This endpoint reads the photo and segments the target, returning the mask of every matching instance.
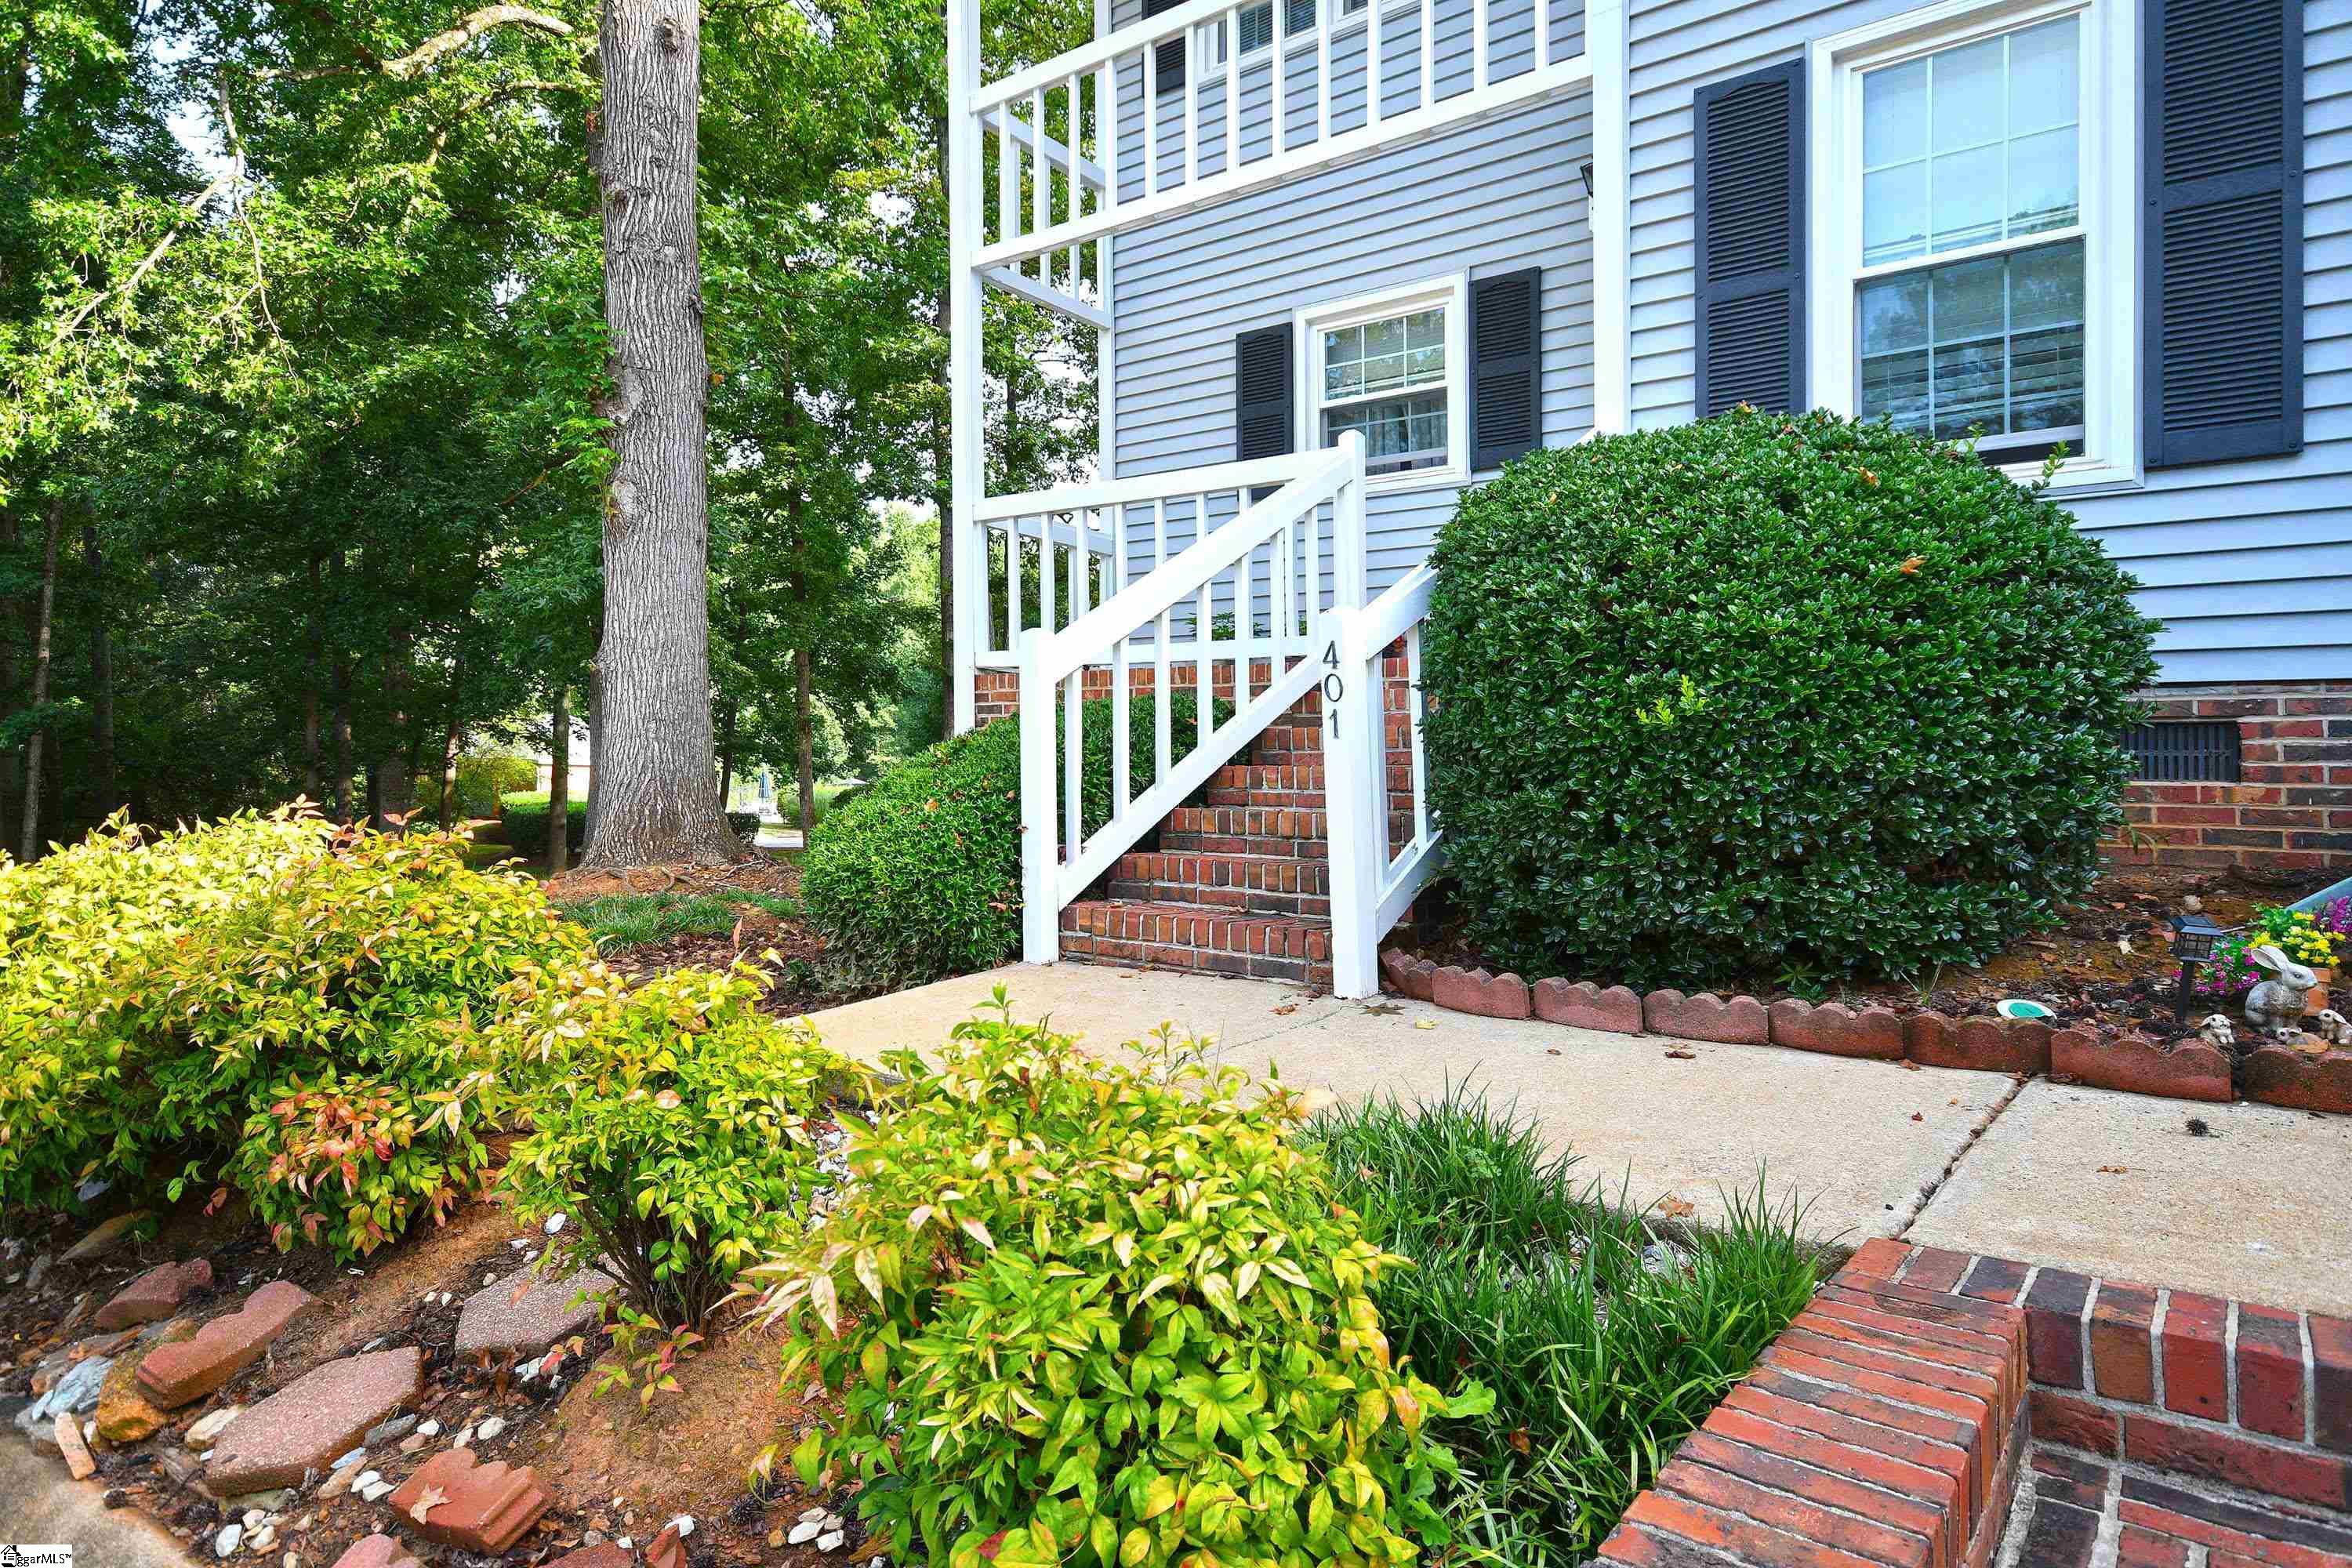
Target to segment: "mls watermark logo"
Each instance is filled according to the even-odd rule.
[[[0,1543],[0,1568],[70,1568],[75,1560],[75,1547],[70,1544],[16,1544]]]

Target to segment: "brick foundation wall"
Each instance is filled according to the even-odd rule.
[[[2119,861],[2293,873],[2324,869],[2352,870],[2352,680],[2158,688],[2143,694],[2156,721],[2235,720],[2242,752],[2239,783],[2133,783],[2125,792],[2126,831],[2108,851]]]

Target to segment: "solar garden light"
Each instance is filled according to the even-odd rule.
[[[2176,1004],[2176,1022],[2186,1024],[2191,1005],[2194,971],[2199,963],[2210,963],[2215,955],[2218,942],[2227,931],[2199,913],[2191,912],[2177,916],[2172,922],[2172,952],[2181,964]]]

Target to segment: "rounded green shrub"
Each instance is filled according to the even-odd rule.
[[[507,843],[519,858],[534,861],[545,858],[549,851],[549,821],[551,812],[551,799],[547,792],[505,794],[499,798],[499,816],[504,826]],[[569,803],[569,852],[575,861],[584,847],[587,821],[587,802],[575,798]]]
[[[1464,499],[1433,549],[1439,581],[1424,641],[1431,785],[1474,941],[1495,961],[1527,973],[1679,985],[1735,975],[1901,973],[1982,960],[2088,889],[2129,768],[2117,739],[2135,719],[2131,692],[2153,676],[2152,623],[2131,605],[2132,581],[2053,502],[1988,468],[1967,449],[1819,413],[1786,417],[1741,410],[1711,421],[1535,452]]]
[[[1022,905],[1019,720],[1004,719],[946,742],[898,765],[854,797],[836,801],[812,835],[803,868],[802,897],[813,923],[825,935],[838,958],[860,976],[882,983],[919,981],[986,968],[1007,960],[1019,945]],[[1091,834],[1110,814],[1112,703],[1107,698],[1083,705],[1082,821]],[[1154,700],[1139,694],[1129,703],[1130,793],[1139,795],[1156,777]],[[1171,762],[1188,756],[1197,745],[1197,706],[1191,691],[1178,690],[1171,696]],[[1222,698],[1213,707],[1213,723],[1222,723],[1233,710]]]

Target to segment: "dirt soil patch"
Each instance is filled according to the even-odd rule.
[[[2171,956],[2169,922],[2193,895],[2207,918],[2226,928],[2244,923],[2256,905],[2287,904],[2326,884],[2326,876],[2284,881],[2244,871],[2114,866],[2104,872],[2087,897],[2063,910],[2058,929],[2018,941],[1980,966],[1943,968],[1916,984],[1890,980],[1834,981],[1809,1000],[1885,1006],[1902,1013],[1931,1009],[1954,1016],[1985,1014],[2006,996],[2031,999],[2052,1008],[2062,1024],[2090,1024],[2112,1032],[2136,1031],[2168,1038],[2186,1032],[2172,1020],[2179,965]],[[1449,915],[1431,941],[1403,944],[1406,950],[1444,963],[1496,968],[1461,935],[1459,919]],[[1795,994],[1767,980],[1735,988],[1769,998]],[[2220,999],[2201,996],[2190,1018],[2220,1008]],[[1568,975],[1611,984],[1612,976]]]
[[[805,1496],[786,1461],[757,1489],[748,1468],[760,1449],[778,1440],[787,1454],[824,1402],[821,1390],[779,1388],[780,1340],[744,1323],[724,1325],[677,1372],[679,1389],[642,1405],[632,1390],[598,1393],[601,1337],[564,1342],[551,1375],[520,1376],[536,1357],[456,1360],[456,1322],[467,1296],[539,1256],[545,1235],[518,1228],[506,1206],[489,1199],[465,1203],[439,1227],[427,1223],[355,1265],[340,1266],[320,1247],[277,1253],[262,1226],[231,1200],[207,1210],[201,1195],[158,1215],[156,1235],[90,1264],[31,1266],[45,1254],[58,1258],[97,1218],[10,1221],[0,1271],[0,1415],[15,1409],[42,1360],[91,1334],[89,1315],[135,1274],[159,1262],[201,1257],[213,1260],[217,1288],[191,1297],[181,1316],[191,1326],[231,1311],[270,1279],[290,1279],[320,1299],[257,1362],[212,1395],[173,1412],[168,1425],[142,1443],[92,1445],[108,1506],[141,1509],[209,1563],[214,1534],[237,1516],[203,1488],[204,1468],[183,1436],[208,1413],[255,1403],[319,1365],[371,1350],[415,1345],[425,1353],[426,1391],[411,1414],[440,1425],[433,1436],[371,1448],[366,1464],[393,1484],[493,1416],[504,1425],[471,1445],[483,1459],[535,1467],[554,1507],[501,1561],[532,1564],[598,1540],[631,1540],[640,1552],[678,1514],[694,1516],[687,1559],[696,1568],[730,1564],[863,1564],[870,1556],[848,1492]],[[321,1499],[316,1478],[278,1510],[267,1563],[331,1563],[352,1542],[378,1529],[411,1536],[387,1505],[350,1493]],[[850,1518],[846,1542],[833,1554],[782,1542],[803,1511],[819,1504]]]
[[[801,872],[796,859],[757,852],[724,867],[681,864],[632,868],[621,870],[575,869],[549,879],[544,887],[550,900],[560,905],[614,895],[672,893],[686,895],[738,892],[798,898]]]

